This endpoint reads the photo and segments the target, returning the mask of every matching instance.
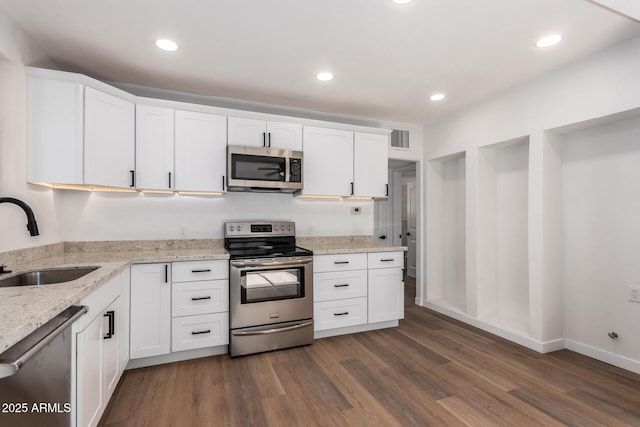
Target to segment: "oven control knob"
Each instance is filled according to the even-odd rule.
[[[291,231],[292,227],[290,224],[288,225],[287,226],[287,230],[290,231]]]
[[[229,228],[229,231],[232,232],[236,229],[235,228],[232,224]]]
[[[242,228],[239,224],[236,228],[236,229],[239,233],[242,229]]]
[[[279,225],[275,224],[277,225],[274,225],[274,231],[278,231],[279,229]]]

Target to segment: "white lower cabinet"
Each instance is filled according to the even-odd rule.
[[[155,263],[153,264],[136,264],[131,267],[131,294],[130,355],[131,359],[163,355],[170,353],[171,341],[171,263]]]
[[[229,299],[228,260],[207,260],[205,261],[186,261],[173,263],[172,309],[172,337],[171,348],[173,352],[225,345],[229,344]]]
[[[374,323],[400,319],[404,318],[404,287],[402,270],[403,262],[403,252],[382,252],[368,254],[368,301],[369,323]]]
[[[172,351],[182,351],[228,344],[229,332],[229,319],[228,312],[179,317],[172,318]]]
[[[319,302],[314,304],[314,330],[319,331],[351,326],[361,325],[367,323],[367,297],[362,297],[358,298],[353,298]]]
[[[128,297],[121,293],[128,289],[129,274],[126,270],[78,304],[88,306],[88,312],[73,325],[76,349],[75,370],[75,403],[75,425],[84,427],[97,425],[119,381],[128,359],[128,345],[123,348],[123,343],[128,342],[128,317],[129,313]]]
[[[339,332],[340,328],[359,327],[377,328],[366,325],[399,320],[404,317],[403,262],[403,251],[387,252],[325,255],[314,255],[314,332],[324,331],[318,336],[331,336],[334,330],[338,333],[345,333],[345,329]]]

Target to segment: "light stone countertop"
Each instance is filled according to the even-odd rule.
[[[75,266],[99,266],[100,268],[79,279],[63,283],[40,286],[29,286],[0,288],[0,353],[12,346],[51,319],[70,306],[76,304],[133,264],[222,259],[229,259],[229,255],[222,246],[211,241],[203,242],[207,246],[188,249],[170,242],[159,249],[146,249],[152,245],[139,241],[133,245],[117,242],[74,242],[35,248],[26,251],[39,252],[35,258],[20,251],[2,254],[13,273],[0,277],[3,278],[31,270]],[[326,237],[300,238],[297,245],[313,251],[316,255],[395,251],[407,251],[406,246],[383,246],[372,243],[371,237],[354,236],[346,238]],[[192,246],[200,246],[197,241]]]
[[[79,302],[132,264],[139,263],[154,263],[195,260],[228,259],[229,255],[222,247],[207,249],[154,250],[144,251],[68,253],[10,266],[14,272],[1,278],[9,277],[29,270],[74,266],[99,266],[100,268],[76,280],[62,283],[39,286],[25,286],[0,288],[0,353],[12,346],[64,310],[70,306]]]

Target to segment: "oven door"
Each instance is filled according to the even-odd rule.
[[[230,265],[230,325],[232,329],[258,326],[313,318],[313,285],[312,257],[292,257],[290,258],[279,258],[244,260],[231,260]]]

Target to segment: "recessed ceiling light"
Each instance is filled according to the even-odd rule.
[[[332,73],[328,72],[321,72],[316,75],[316,78],[321,81],[329,81],[333,79],[334,77],[334,75]]]
[[[177,50],[179,48],[178,47],[177,43],[171,40],[165,39],[157,39],[155,43],[157,47],[163,50],[172,52]]]
[[[562,40],[562,36],[558,34],[553,34],[555,35],[550,35],[542,38],[537,41],[536,46],[540,48],[544,48],[549,47],[555,45],[561,41]]]
[[[414,0],[391,0],[395,3],[400,5],[405,4],[407,4],[413,1]]]
[[[439,94],[435,94],[431,96],[430,95],[430,100],[435,101],[440,101],[444,99],[445,99],[446,95],[442,93],[437,93]]]

